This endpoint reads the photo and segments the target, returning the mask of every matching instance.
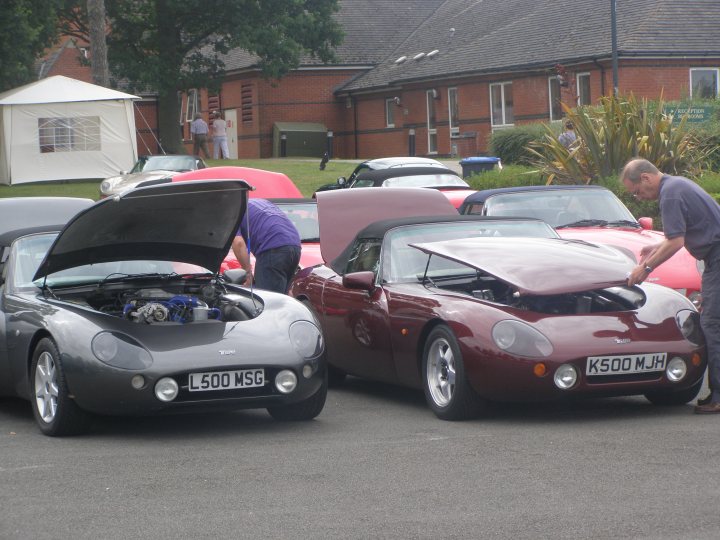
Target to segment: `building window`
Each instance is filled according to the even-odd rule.
[[[590,73],[581,73],[576,76],[577,91],[578,101],[577,105],[591,105],[590,80]]]
[[[428,153],[433,154],[437,153],[437,140],[436,117],[436,112],[435,101],[438,96],[437,90],[431,89],[426,92],[427,114],[428,147]]]
[[[188,122],[192,122],[197,111],[199,111],[199,98],[198,94],[197,89],[189,89],[187,96],[186,109],[186,113],[185,120]]]
[[[498,83],[490,84],[491,121],[492,126],[502,126],[514,124],[513,100],[512,93],[512,82],[506,82],[504,83]]]
[[[38,119],[39,144],[41,153],[87,151],[101,151],[100,116],[90,116],[88,117],[60,118],[42,118]]]
[[[451,137],[459,135],[459,108],[458,103],[457,88],[448,88],[448,113],[450,133]]]
[[[690,76],[691,98],[698,99],[713,99],[720,96],[718,80],[720,70],[716,68],[690,68]]]
[[[558,121],[562,119],[563,112],[561,104],[561,89],[559,80],[557,76],[548,77],[549,99],[550,121]]]
[[[386,127],[390,128],[395,126],[394,117],[394,112],[396,105],[394,98],[390,98],[385,100],[385,109],[386,123]]]
[[[254,93],[252,84],[241,84],[241,119],[243,124],[252,124],[254,119],[253,110]],[[217,98],[217,110],[221,110],[219,96]]]

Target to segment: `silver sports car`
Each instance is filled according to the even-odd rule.
[[[74,434],[86,428],[91,414],[146,414],[219,408],[266,408],[276,420],[308,420],[321,413],[327,390],[323,337],[309,308],[286,295],[240,287],[242,270],[217,273],[246,209],[248,184],[241,181],[200,181],[169,184],[137,189],[116,198],[102,200],[75,215],[61,232],[37,232],[31,227],[0,231],[6,244],[0,293],[0,393],[29,398],[40,430],[47,435]]]

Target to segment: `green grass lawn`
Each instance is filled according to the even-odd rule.
[[[319,168],[320,159],[309,160],[305,159],[277,158],[275,159],[240,160],[208,160],[208,165],[213,166],[225,165],[242,166],[268,170],[284,173],[293,180],[303,194],[309,196],[321,185],[334,182],[340,176],[348,176],[361,160],[331,160],[322,172]],[[61,181],[26,184],[22,184],[14,186],[0,186],[0,197],[43,196],[62,196],[79,197],[95,199],[99,197],[98,189],[100,180],[83,180],[79,181]]]

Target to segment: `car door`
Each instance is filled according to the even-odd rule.
[[[386,294],[382,287],[377,286],[371,291],[353,289],[343,286],[342,276],[337,276],[327,282],[323,291],[323,312],[325,335],[329,363],[351,374],[385,382],[394,382],[396,378],[389,333],[389,321]],[[356,243],[345,273],[372,271],[377,276],[381,253],[379,240],[367,240]]]

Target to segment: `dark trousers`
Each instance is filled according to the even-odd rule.
[[[202,149],[205,158],[209,159],[210,155],[207,144],[207,134],[194,134],[193,145],[193,154],[200,156],[200,150]]]
[[[702,298],[701,325],[707,346],[709,386],[713,394],[712,402],[720,402],[720,249],[714,249],[705,260],[705,267],[702,278]]]
[[[270,249],[256,255],[254,268],[255,286],[260,289],[264,289],[281,293],[286,293],[291,279],[298,267],[301,249],[297,246],[281,246],[281,247]]]

